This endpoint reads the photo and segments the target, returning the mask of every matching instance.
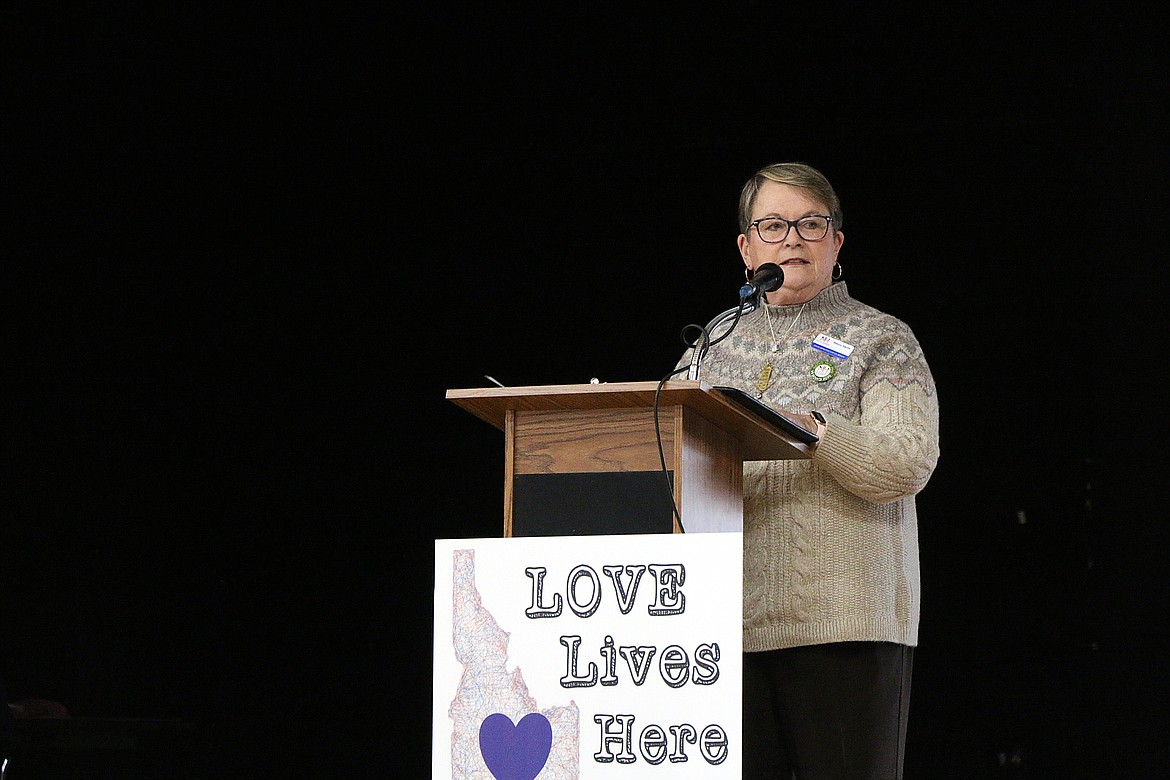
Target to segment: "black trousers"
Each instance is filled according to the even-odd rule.
[[[744,654],[744,747],[743,778],[754,780],[901,780],[909,704],[913,648],[901,645],[875,642],[850,642]]]

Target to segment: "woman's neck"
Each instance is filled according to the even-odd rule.
[[[795,291],[783,287],[771,292],[765,293],[765,298],[766,302],[772,305],[798,305],[806,303],[810,301],[830,286],[828,285],[819,289],[813,290],[806,289]]]

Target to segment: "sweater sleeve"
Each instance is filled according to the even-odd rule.
[[[860,419],[855,421],[834,413],[827,414],[828,426],[814,454],[814,461],[849,492],[873,503],[887,503],[919,493],[927,483],[939,458],[938,407],[933,378],[918,343],[908,328],[902,326],[900,333],[889,333],[879,339],[861,381]]]

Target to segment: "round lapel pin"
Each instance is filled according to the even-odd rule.
[[[835,376],[837,369],[835,365],[828,361],[818,361],[811,366],[809,372],[811,378],[818,382],[824,382],[830,380]]]

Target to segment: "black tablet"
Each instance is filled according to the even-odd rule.
[[[774,427],[795,439],[805,444],[815,444],[819,439],[816,433],[807,430],[747,393],[737,388],[725,386],[715,386],[714,389],[746,410],[766,421]]]

